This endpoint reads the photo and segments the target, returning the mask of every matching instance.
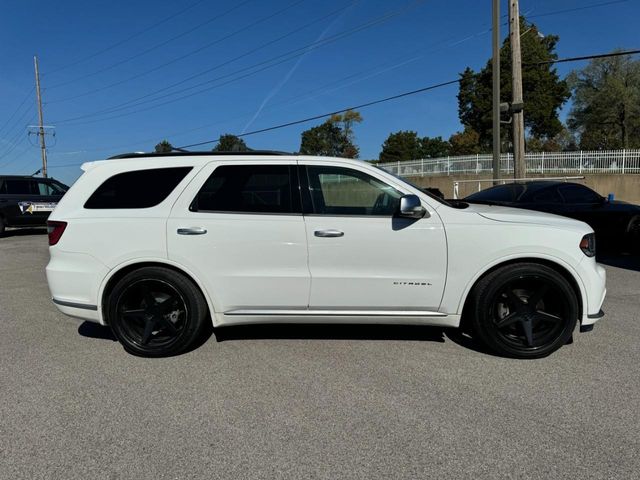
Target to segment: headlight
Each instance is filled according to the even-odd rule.
[[[590,257],[594,257],[596,253],[596,241],[594,232],[584,236],[581,241],[579,245],[580,248],[586,256]]]

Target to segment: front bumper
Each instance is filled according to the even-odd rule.
[[[607,292],[606,287],[606,270],[602,265],[595,263],[594,259],[589,259],[594,263],[590,267],[588,262],[583,263],[582,267],[586,267],[582,277],[586,295],[586,302],[584,302],[583,315],[581,321],[581,330],[587,331],[591,330],[583,327],[592,326],[600,319],[604,316],[602,306]]]

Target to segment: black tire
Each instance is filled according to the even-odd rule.
[[[4,235],[6,227],[4,218],[0,216],[0,236]]]
[[[107,300],[108,321],[116,337],[127,352],[135,355],[149,357],[159,357],[176,355],[185,351],[195,344],[206,327],[208,319],[208,308],[201,292],[188,277],[176,271],[161,267],[144,267],[129,273],[117,282]]]
[[[640,216],[637,215],[632,218],[628,224],[626,231],[627,243],[627,249],[629,253],[636,254],[640,253]]]
[[[579,316],[579,304],[573,288],[563,276],[552,268],[537,263],[519,263],[501,267],[482,278],[473,289],[470,303],[473,335],[494,352],[505,357],[528,359],[544,357],[552,353],[568,342],[571,337]]]

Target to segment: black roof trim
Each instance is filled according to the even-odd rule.
[[[138,152],[126,153],[110,157],[108,159],[144,158],[147,157],[180,156],[243,156],[260,155],[264,156],[271,155],[277,156],[282,155],[295,155],[292,153],[279,151],[261,150],[250,150],[248,151],[221,151],[183,152],[151,153]]]

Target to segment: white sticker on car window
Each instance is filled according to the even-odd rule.
[[[23,202],[18,202],[18,206],[22,214],[26,214],[27,213],[32,214],[35,212],[52,212],[58,204],[54,202],[31,202],[25,201]]]

